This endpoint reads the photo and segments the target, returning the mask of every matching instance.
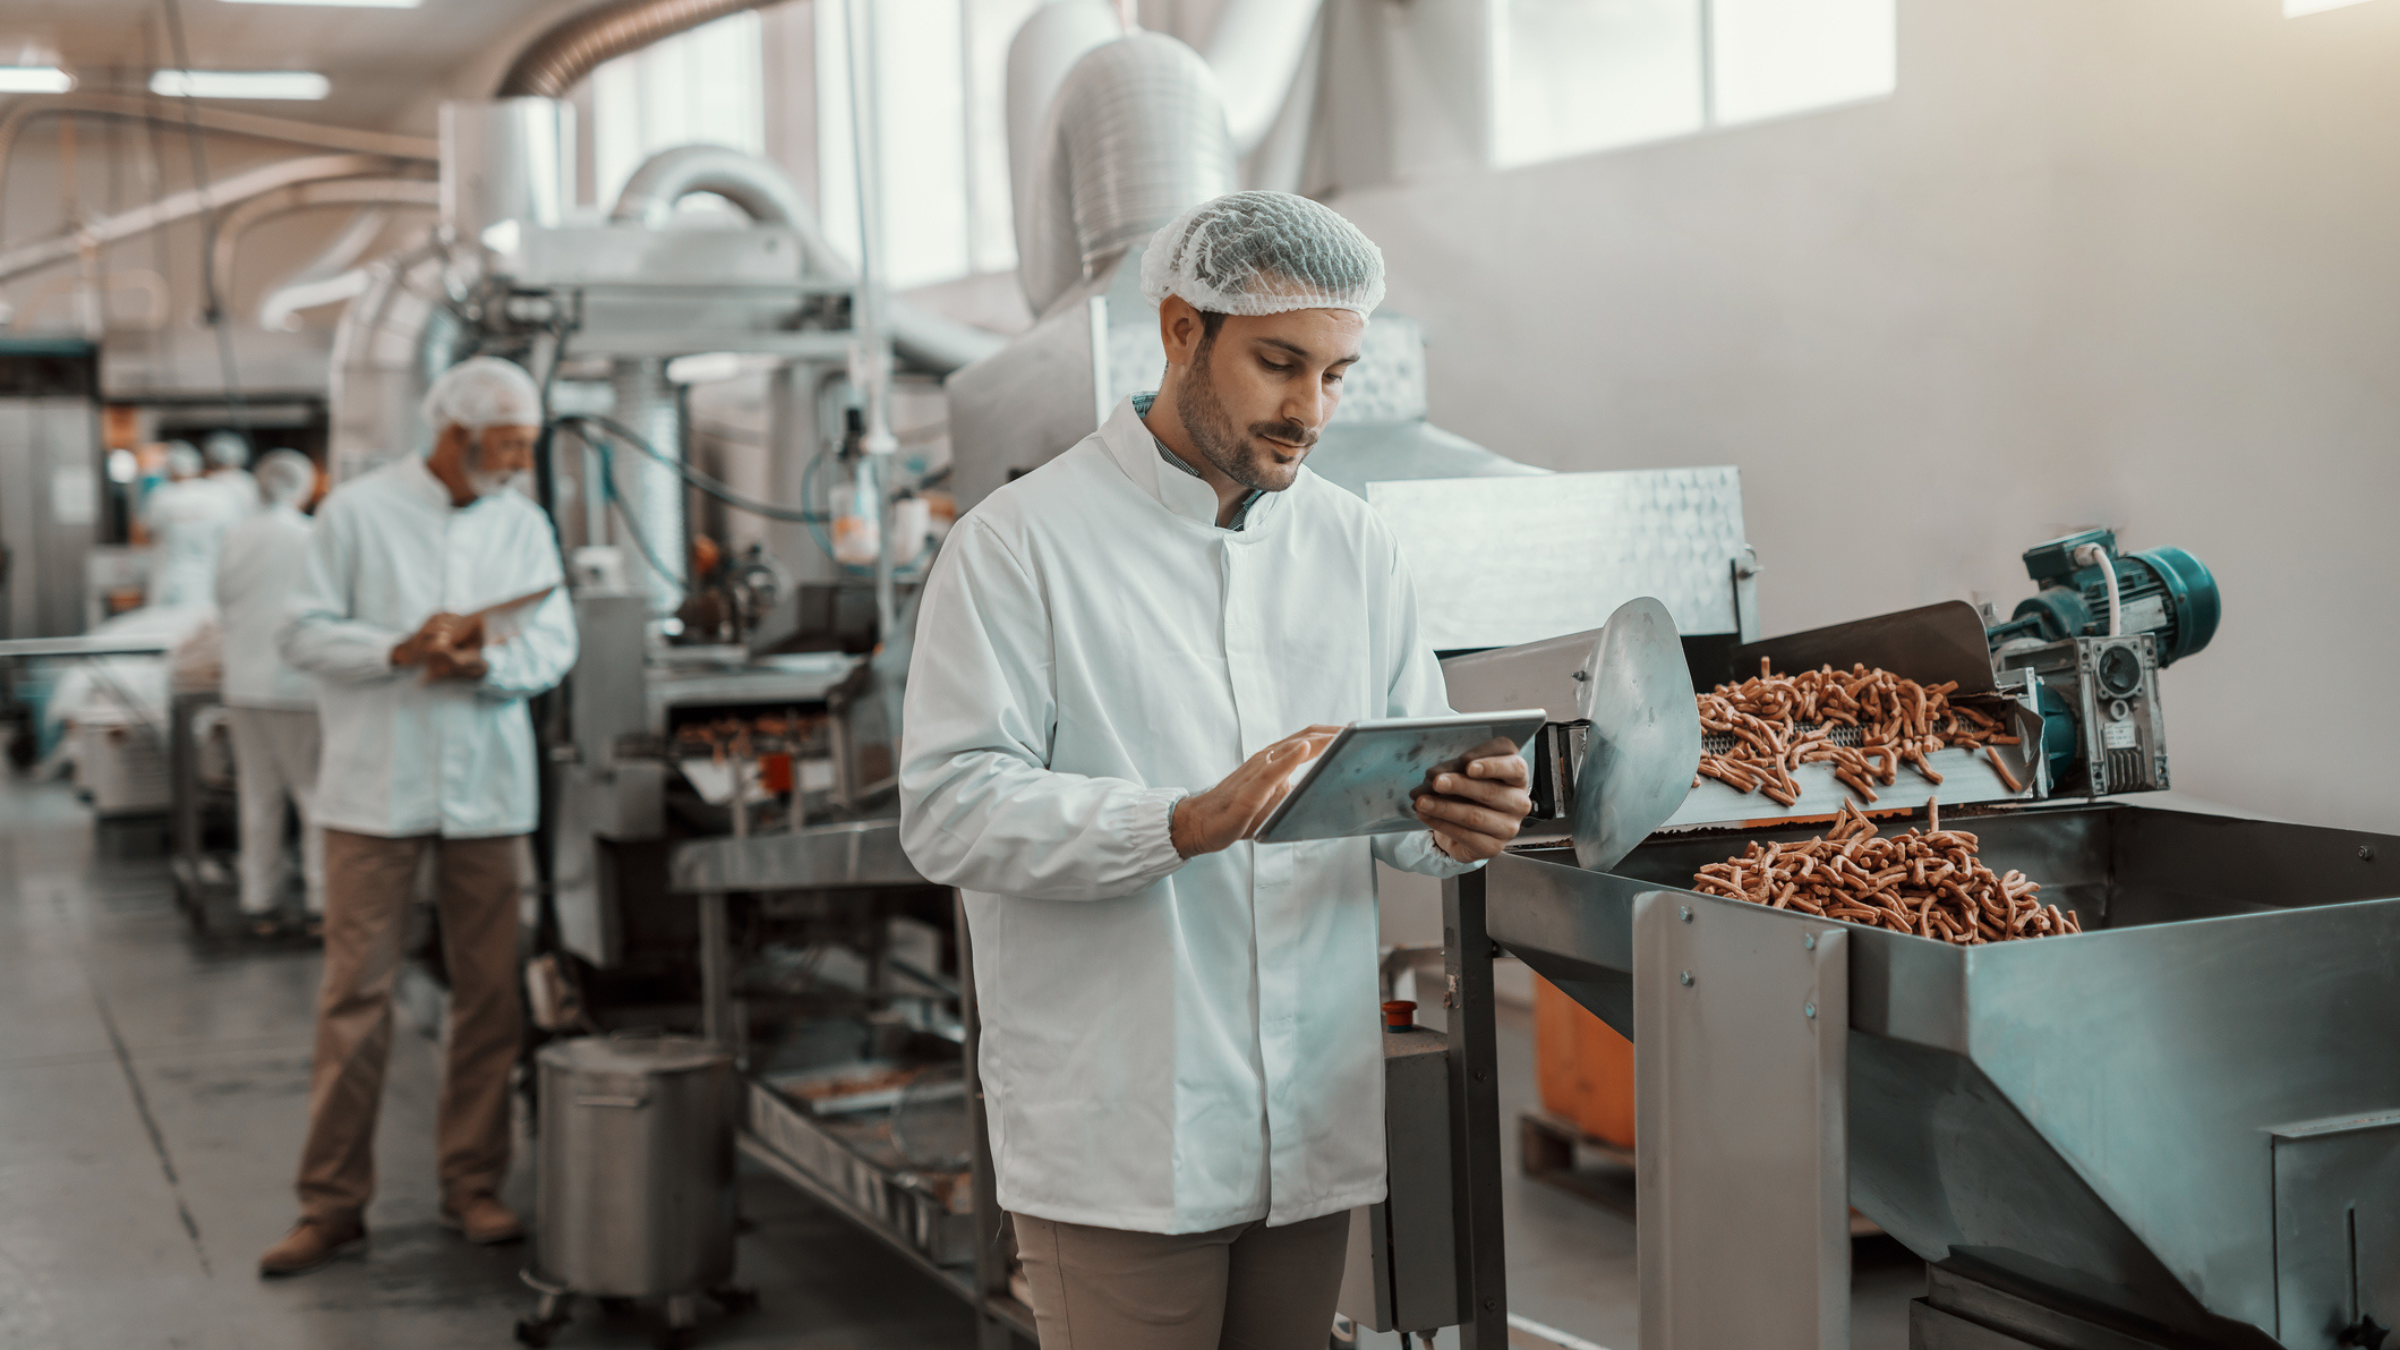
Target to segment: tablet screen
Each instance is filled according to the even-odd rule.
[[[1437,773],[1458,771],[1473,758],[1523,751],[1548,718],[1542,709],[1425,718],[1364,720],[1343,728],[1256,833],[1259,843],[1288,843],[1407,832],[1424,828],[1412,805]]]

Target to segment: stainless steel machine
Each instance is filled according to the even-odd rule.
[[[1561,736],[1545,760],[1553,819],[1574,838],[1517,850],[1445,887],[1446,979],[1455,1296],[1464,1347],[1506,1344],[1491,962],[1513,954],[1637,1044],[1642,1350],[1847,1346],[1851,1205],[1930,1264],[1929,1289],[1910,1311],[1916,1350],[2323,1350],[2385,1344],[2400,1292],[2400,882],[2392,870],[2399,837],[2292,824],[2118,795],[2105,728],[2120,722],[2098,648],[2166,649],[2155,633],[2066,634],[2033,644],[2084,659],[2018,663],[1971,607],[1956,603],[1730,647],[1730,671],[1869,663],[2003,707],[2023,736],[2006,774],[1934,758],[1945,784],[1899,782],[1869,809],[1905,829],[1938,790],[1945,822],[1976,833],[1989,866],[2020,869],[2083,923],[2082,935],[1967,947],[1700,894],[1693,874],[1758,842],[1819,835],[1842,789],[1812,781],[1789,809],[1710,783],[1685,793],[1700,734],[1653,728],[1662,711],[1722,677],[1694,661],[1685,688],[1649,700],[1606,696],[1633,679],[1608,630],[1451,660],[1453,702],[1463,708],[1544,704]],[[1666,785],[1652,822],[1603,828],[1608,798],[1636,803]],[[2152,661],[2143,748],[2164,759]]]

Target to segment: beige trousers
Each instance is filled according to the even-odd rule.
[[[437,1115],[438,1172],[445,1205],[498,1189],[508,1170],[510,1150],[509,1078],[521,1045],[521,1014],[516,972],[522,837],[446,840],[434,836],[383,838],[330,829],[325,831],[326,899],[323,979],[320,991],[307,1133],[298,1181],[302,1215],[310,1219],[339,1220],[360,1216],[374,1192],[373,1139],[393,1027],[391,996],[401,959],[404,928],[423,853],[437,851],[437,905],[451,991],[447,1055]]]
[[[1329,1338],[1347,1250],[1349,1215],[1346,1211],[1280,1228],[1254,1222],[1202,1233],[1171,1235],[1121,1231],[1011,1214],[1020,1258],[1032,1294],[1041,1350],[1322,1350]]]
[[[286,879],[285,813],[287,802],[297,811],[302,831],[301,855],[307,913],[322,914],[324,885],[323,832],[313,821],[314,791],[321,744],[319,716],[314,709],[275,709],[232,706],[227,708],[235,763],[240,830],[240,910],[246,915],[265,915],[276,910]]]

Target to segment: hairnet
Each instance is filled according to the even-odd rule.
[[[250,459],[250,448],[244,437],[234,431],[220,430],[210,434],[203,443],[206,461],[212,466],[246,467]]]
[[[314,465],[306,455],[291,449],[276,449],[262,456],[253,470],[260,492],[267,501],[277,504],[299,505],[314,490],[316,476]]]
[[[489,356],[475,356],[447,369],[433,383],[422,403],[423,420],[437,433],[454,423],[477,433],[495,425],[539,426],[542,420],[540,391],[528,374],[513,362]]]
[[[1310,199],[1280,192],[1245,191],[1220,196],[1188,210],[1153,235],[1142,262],[1142,292],[1154,306],[1172,293],[1205,312],[1252,316],[1312,308],[1344,309],[1368,316],[1384,295],[1383,258],[1377,246],[1341,215]]]
[[[206,465],[199,451],[188,442],[178,440],[166,444],[165,467],[170,478],[192,477],[201,474]]]

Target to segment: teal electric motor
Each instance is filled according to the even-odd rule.
[[[2118,556],[2112,530],[2092,529],[2037,545],[2022,555],[2030,576],[2041,589],[2019,604],[2010,619],[1987,630],[1993,649],[2017,637],[2045,641],[2109,634],[2111,613],[2106,567],[2115,574],[2122,635],[2152,634],[2161,668],[2203,649],[2214,636],[2220,617],[2220,593],[2212,574],[2198,559],[2183,549],[2169,546]]]

